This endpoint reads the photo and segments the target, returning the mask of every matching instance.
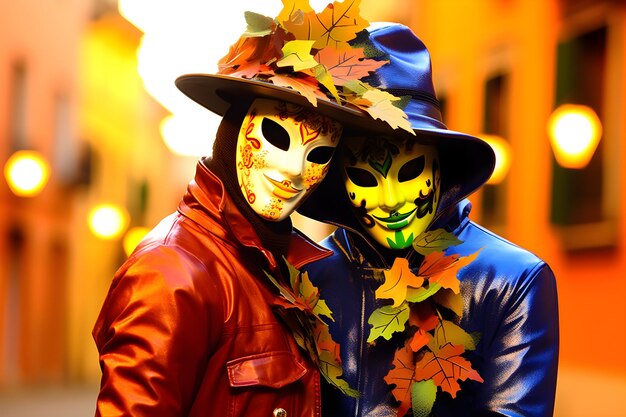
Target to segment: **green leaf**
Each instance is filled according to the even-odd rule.
[[[438,251],[443,251],[451,246],[455,246],[463,242],[452,233],[448,232],[444,229],[436,229],[436,230],[424,232],[413,241],[413,248],[419,253],[425,256]]]
[[[388,341],[394,333],[404,331],[406,323],[409,317],[410,309],[408,303],[404,302],[399,307],[388,306],[384,306],[372,312],[367,322],[372,325],[369,336],[367,340],[368,343],[373,341],[380,337],[384,337]]]
[[[427,287],[415,288],[407,288],[407,295],[406,299],[408,302],[417,303],[421,302],[437,293],[442,287],[437,283],[431,284]]]
[[[274,19],[254,12],[246,11],[244,14],[247,24],[247,28],[242,36],[247,37],[262,37],[268,35],[272,32],[272,24],[274,21]]]
[[[430,415],[437,393],[437,388],[432,379],[422,381],[414,382],[411,388],[411,396],[413,417],[427,417]]]
[[[446,320],[442,320],[439,325],[435,328],[433,337],[428,344],[432,351],[438,351],[443,346],[447,344],[456,345],[454,346],[461,345],[467,350],[474,350],[476,347],[476,341],[475,336],[468,333],[463,329],[451,321]]]
[[[348,80],[343,86],[344,90],[347,90],[353,93],[359,97],[360,97],[372,88],[367,84],[361,81],[357,80]]]

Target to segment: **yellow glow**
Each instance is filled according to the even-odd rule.
[[[589,107],[581,105],[566,104],[560,106],[553,112],[548,121],[548,131],[552,148],[557,161],[562,167],[579,169],[584,168],[590,161],[599,143],[602,133],[602,125],[596,113]]]
[[[506,140],[501,137],[493,135],[482,134],[478,136],[489,144],[494,151],[496,160],[494,171],[486,184],[498,184],[502,182],[510,169],[512,158],[512,150],[510,145]]]
[[[102,239],[106,239],[107,240],[119,237],[127,227],[129,216],[125,209],[112,204],[101,204],[93,208],[89,215],[89,227],[93,234]]]
[[[262,2],[255,0],[241,0],[222,3],[217,10],[215,3],[204,0],[183,0],[176,2],[165,0],[118,0],[118,8],[121,15],[144,33],[137,52],[139,73],[147,92],[168,110],[174,116],[163,121],[162,136],[169,149],[177,155],[192,156],[207,155],[207,150],[211,150],[215,127],[220,118],[198,105],[182,94],[174,85],[174,81],[178,76],[188,73],[217,73],[217,62],[246,29],[244,12],[248,10],[269,16],[276,16],[283,6],[280,1]],[[317,0],[313,2],[326,5],[329,1]],[[206,119],[211,117],[218,121],[206,123]]]
[[[210,114],[207,110],[200,109],[188,114],[170,115],[165,117],[160,124],[160,129],[161,135],[168,149],[173,153],[180,156],[210,156],[212,149],[212,142],[218,128],[221,118],[216,115]]]
[[[132,253],[139,243],[146,235],[150,230],[149,228],[145,227],[133,227],[128,230],[124,236],[123,241],[123,247],[126,254],[128,257]]]
[[[47,183],[50,175],[50,168],[48,163],[39,152],[22,150],[15,152],[7,161],[4,168],[4,174],[11,191],[16,195],[22,197],[33,197],[39,194]]]

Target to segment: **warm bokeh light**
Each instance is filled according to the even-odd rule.
[[[98,237],[105,240],[114,239],[120,236],[126,228],[129,220],[129,216],[125,209],[113,204],[101,204],[96,206],[90,211],[89,218],[89,227],[93,234]]]
[[[4,174],[7,182],[12,192],[16,195],[22,197],[33,197],[39,194],[48,182],[50,171],[50,167],[48,163],[41,154],[35,151],[23,150],[16,152],[10,156],[5,165],[4,170]]]
[[[211,154],[212,143],[212,139],[207,132],[216,131],[221,119],[209,117],[209,112],[204,110],[202,114],[182,114],[176,117],[172,115],[167,116],[161,121],[160,128],[161,135],[168,149],[176,155],[183,156],[207,156]]]
[[[479,137],[489,144],[494,151],[496,160],[494,171],[486,184],[497,184],[501,183],[509,172],[512,160],[512,149],[510,144],[502,137],[494,135],[480,134]]]
[[[551,115],[548,122],[548,132],[552,148],[557,162],[564,168],[582,169],[589,163],[599,143],[602,133],[602,125],[594,110],[587,106],[570,104],[565,104],[558,107]]]
[[[132,253],[139,243],[146,235],[150,230],[149,228],[141,226],[137,226],[129,229],[125,234],[123,238],[123,247],[126,254],[128,257]]]
[[[284,5],[280,1],[262,2],[254,0],[240,0],[221,3],[217,14],[214,3],[204,0],[182,0],[175,2],[163,0],[118,0],[118,8],[121,15],[144,33],[138,49],[138,70],[147,92],[166,108],[172,115],[162,123],[162,137],[171,152],[181,156],[207,156],[221,118],[188,99],[174,86],[174,81],[178,76],[189,73],[217,73],[217,61],[227,53],[228,49],[247,28],[243,13],[248,10],[269,16],[276,16]],[[311,0],[310,5],[317,10],[322,10],[331,0]]]

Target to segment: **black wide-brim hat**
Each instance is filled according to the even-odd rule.
[[[215,74],[187,74],[176,79],[176,86],[186,95],[208,109],[222,116],[233,103],[252,98],[268,98],[290,102],[305,107],[309,107],[342,123],[345,128],[371,134],[404,137],[438,147],[442,174],[442,187],[438,211],[442,211],[474,192],[488,180],[495,166],[495,158],[492,148],[484,141],[474,136],[450,130],[443,123],[433,84],[430,54],[422,41],[406,26],[392,23],[378,23],[368,27],[369,41],[373,47],[382,52],[389,63],[379,68],[363,81],[398,97],[409,98],[404,110],[415,136],[402,129],[393,129],[388,123],[374,119],[366,112],[349,104],[339,104],[333,100],[319,97],[315,106],[304,96],[295,90],[272,84],[266,81]],[[354,217],[351,213],[328,215],[328,203],[337,199],[346,192],[337,168],[332,170],[319,187],[297,211],[304,215],[319,220],[342,224]]]

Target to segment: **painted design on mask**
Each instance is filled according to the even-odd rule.
[[[236,167],[239,184],[243,194],[254,211],[266,220],[281,221],[291,214],[324,178],[329,168],[329,164],[341,133],[341,126],[329,118],[302,107],[271,99],[257,99],[252,103],[242,125],[237,142]]]
[[[436,147],[416,143],[414,139],[398,140],[381,137],[353,137],[346,139],[347,145],[343,160],[343,172],[347,192],[359,221],[365,229],[379,244],[392,249],[404,249],[409,247],[414,239],[427,228],[434,217],[438,203],[441,177]]]

